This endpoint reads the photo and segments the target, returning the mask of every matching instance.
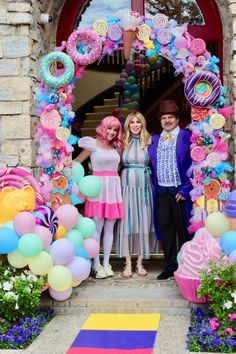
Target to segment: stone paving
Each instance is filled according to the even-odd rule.
[[[147,277],[138,277],[135,273],[131,279],[125,279],[121,277],[122,265],[119,261],[112,261],[113,268],[115,271],[115,277],[102,280],[98,280],[90,278],[83,282],[79,287],[75,288],[72,296],[69,300],[59,303],[51,300],[45,292],[42,301],[43,304],[50,305],[55,308],[56,315],[33,344],[29,346],[26,350],[1,350],[0,354],[66,354],[67,349],[73,341],[79,330],[90,312],[96,313],[161,313],[161,319],[158,333],[153,351],[153,354],[181,354],[190,353],[186,348],[185,339],[189,324],[189,320],[190,304],[182,298],[173,278],[163,281],[157,281],[156,276],[161,270],[161,261],[156,259],[151,261],[147,261],[145,265],[149,272]]]

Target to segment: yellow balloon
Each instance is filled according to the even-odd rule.
[[[230,230],[230,223],[227,217],[221,212],[215,212],[208,215],[205,221],[205,226],[208,231],[212,234],[212,236],[218,237],[222,235],[227,231]]]
[[[66,228],[64,226],[60,225],[59,224],[57,231],[54,236],[54,240],[56,240],[60,238],[63,238],[64,237],[66,232]]]
[[[51,256],[46,251],[42,251],[40,254],[34,257],[30,257],[29,260],[29,267],[32,272],[33,273],[37,275],[44,275],[48,273],[51,269],[53,266],[53,261]]]
[[[9,253],[7,256],[8,261],[10,265],[16,268],[24,268],[28,263],[28,258],[24,256],[17,250],[14,251]]]
[[[79,281],[73,281],[72,283],[72,287],[76,287],[80,285],[82,283]]]
[[[68,268],[67,268],[64,266],[59,265],[55,265],[50,271],[48,275],[48,280],[49,286],[53,289],[57,291],[64,291],[68,289],[72,284],[72,275]]]

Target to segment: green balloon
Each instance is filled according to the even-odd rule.
[[[101,189],[101,182],[99,178],[95,176],[84,176],[80,181],[78,186],[81,193],[88,197],[94,197],[98,195]]]
[[[84,238],[91,237],[94,233],[96,229],[96,225],[94,221],[91,218],[85,217],[81,218],[80,218],[77,223],[76,228],[80,231]]]
[[[131,102],[127,104],[127,108],[130,110],[136,109],[135,108],[134,102]]]
[[[65,238],[66,238],[72,242],[74,246],[82,246],[83,242],[83,237],[81,233],[76,229],[71,229],[73,230],[68,231],[65,236]]]
[[[137,81],[136,80],[134,76],[129,76],[127,79],[127,80],[129,84],[133,84]]]
[[[84,176],[84,170],[83,166],[79,163],[75,162],[73,162],[72,169],[72,175],[75,183],[78,184],[80,181]]]
[[[141,96],[137,93],[133,94],[131,97],[132,101],[139,101],[140,97]]]
[[[42,251],[43,247],[42,241],[40,237],[37,235],[33,233],[29,233],[20,237],[18,245],[18,249],[21,254],[26,257],[32,257],[36,256]]]

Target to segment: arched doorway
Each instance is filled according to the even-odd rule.
[[[183,0],[177,4],[174,2],[170,5],[163,0],[157,2],[153,0],[130,0],[130,3],[124,0],[123,5],[127,11],[129,6],[133,10],[148,18],[152,18],[152,14],[156,14],[157,12],[164,13],[179,23],[189,23],[189,32],[193,37],[202,39],[206,42],[208,51],[220,59],[220,68],[222,74],[223,60],[223,42],[222,25],[217,5],[214,0],[205,1],[203,0]],[[90,0],[82,0],[75,2],[71,0],[67,0],[62,10],[58,25],[57,36],[57,43],[59,46],[62,40],[66,40],[72,31],[79,25],[83,25],[83,19],[89,14],[90,26],[99,15],[102,18],[106,18],[106,15],[112,13],[111,9],[114,5],[114,15],[121,15],[116,13],[119,5],[109,3],[109,11],[104,5],[102,1]],[[176,88],[169,91],[169,96],[176,97],[183,111],[183,126],[186,126],[190,121],[189,108],[187,104],[183,93],[181,79]],[[154,133],[158,131],[159,128],[153,118],[155,115],[155,108],[153,105],[155,99],[147,101],[143,106],[142,112],[146,115],[149,130]],[[96,10],[102,9],[102,14],[94,10],[93,4],[98,3]],[[155,97],[160,96],[160,92],[157,92]],[[101,66],[100,64],[100,70],[103,70]]]
[[[216,55],[220,60],[221,66],[223,62],[223,33],[221,20],[218,8],[214,0],[196,0],[195,2],[199,8],[201,14],[204,20],[204,23],[197,24],[189,25],[189,32],[196,38],[201,38],[206,41],[210,51]],[[85,11],[92,1],[93,0],[80,0],[76,1],[72,0],[67,0],[61,12],[61,15],[58,24],[56,41],[59,46],[63,40],[67,40],[70,34],[77,25],[78,19]],[[146,0],[130,0],[130,5],[131,9],[138,12],[142,15],[145,15]]]

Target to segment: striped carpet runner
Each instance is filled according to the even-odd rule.
[[[88,318],[68,350],[66,354],[151,354],[152,352],[160,320],[160,314],[90,314]]]

